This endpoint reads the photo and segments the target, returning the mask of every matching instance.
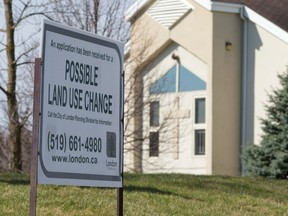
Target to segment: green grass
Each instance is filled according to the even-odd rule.
[[[212,176],[198,176],[174,174],[141,175],[133,174],[125,174],[124,181],[124,215],[138,216],[139,215],[190,215],[254,215],[288,215],[288,181],[245,177],[241,178]],[[37,198],[37,215],[43,216],[48,215],[74,216],[91,215],[116,215],[116,189],[109,189],[84,187],[38,185]],[[14,216],[29,215],[29,197],[30,189],[28,176],[17,174],[0,174],[0,215],[7,216],[12,215]]]

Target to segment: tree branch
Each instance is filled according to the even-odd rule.
[[[24,62],[23,62],[16,64],[17,68],[19,66],[25,65],[32,64],[35,62],[33,61],[26,61]]]
[[[30,17],[39,15],[42,16],[43,16],[50,20],[54,20],[52,18],[45,13],[43,12],[33,12],[35,13],[31,13],[18,19],[16,23],[15,23],[13,27],[14,29],[24,20]]]
[[[38,46],[34,46],[24,52],[20,55],[19,55],[15,61],[15,62],[17,66],[22,65],[17,63],[23,56],[27,56],[27,52],[28,53],[36,49],[37,47]]]
[[[0,90],[7,96],[10,94],[0,85]]]

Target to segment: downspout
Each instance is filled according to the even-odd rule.
[[[241,98],[242,102],[241,123],[241,145],[240,150],[241,154],[240,163],[240,171],[242,176],[246,174],[245,173],[246,168],[243,161],[242,156],[243,150],[246,144],[246,126],[247,120],[246,122],[247,110],[246,108],[247,104],[247,69],[248,39],[248,21],[246,16],[245,15],[245,6],[243,5],[240,10],[240,16],[243,21],[242,42],[242,93]]]

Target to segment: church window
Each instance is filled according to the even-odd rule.
[[[155,102],[151,102],[150,105],[150,126],[156,127],[159,126],[159,101],[153,101]]]
[[[158,131],[156,132],[150,132],[149,137],[149,156],[151,157],[155,156],[159,156],[159,133]]]
[[[195,118],[194,129],[195,129],[194,133],[195,155],[205,155],[205,140],[206,134],[205,136],[206,130],[205,132],[206,122],[206,118],[205,114],[206,110],[205,105],[205,98],[196,98],[195,101]]]
[[[205,130],[203,129],[199,130],[195,130],[195,154],[198,155],[204,155],[205,153]]]
[[[197,98],[195,101],[195,123],[197,124],[201,123],[205,123],[205,98]]]

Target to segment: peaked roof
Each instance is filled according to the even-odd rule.
[[[256,12],[281,28],[287,32],[288,32],[288,0],[213,0],[211,1],[215,2],[236,3],[245,5],[247,6]]]
[[[234,13],[240,13],[242,8],[244,8],[244,14],[248,19],[257,24],[287,43],[288,43],[288,0],[193,0],[197,3],[201,5],[208,10],[212,11]],[[133,19],[148,6],[152,2],[156,2],[156,0],[136,0],[130,7],[126,13],[126,19],[133,22]]]

